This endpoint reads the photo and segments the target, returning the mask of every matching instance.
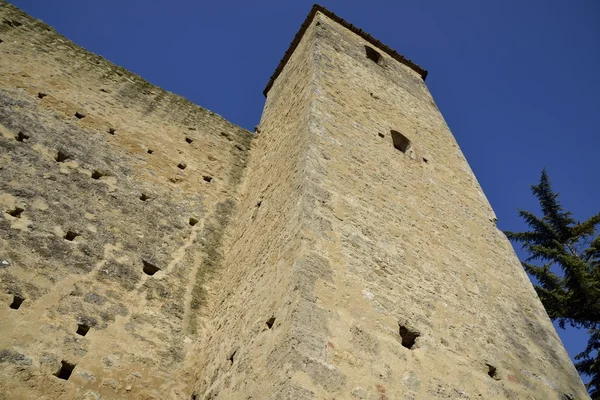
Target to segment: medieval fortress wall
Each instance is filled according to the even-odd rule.
[[[325,10],[315,6],[268,89],[264,112],[255,135],[76,46],[43,23],[0,1],[0,304],[0,398],[15,399],[451,399],[584,399],[587,393],[508,241],[496,227],[492,210],[423,81],[423,72]]]
[[[9,394],[5,399],[60,398],[93,398],[94,392],[110,399],[130,393],[132,398],[189,398],[198,337],[203,336],[203,305],[207,289],[205,279],[217,268],[223,253],[221,246],[224,230],[236,203],[236,194],[243,176],[252,134],[180,97],[167,92],[69,42],[42,23],[3,3],[0,7],[0,261],[0,322],[0,393]],[[64,362],[76,366],[67,381],[53,375],[60,371]],[[25,299],[17,310],[9,307],[15,298]],[[79,326],[90,329],[84,337],[77,333]]]

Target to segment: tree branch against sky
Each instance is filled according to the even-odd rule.
[[[559,327],[564,329],[566,324],[574,327],[588,330],[589,336],[587,348],[575,357],[577,370],[582,374],[590,378],[587,387],[593,399],[600,399],[600,359],[598,351],[600,347],[600,236],[597,231],[600,220],[600,212],[582,222],[575,220],[571,212],[565,211],[558,199],[558,194],[553,191],[547,172],[543,169],[539,184],[530,186],[532,193],[538,199],[543,216],[539,217],[530,211],[519,210],[518,214],[529,227],[530,231],[520,232],[505,232],[509,239],[520,244],[529,255],[522,263],[525,270],[534,280],[534,286],[551,319],[558,322]]]

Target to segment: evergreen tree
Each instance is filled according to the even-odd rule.
[[[583,222],[576,221],[570,212],[565,211],[558,200],[558,193],[553,192],[546,170],[543,170],[539,184],[531,186],[532,193],[539,201],[543,217],[539,218],[531,212],[519,210],[519,214],[531,229],[526,232],[504,232],[509,239],[520,244],[530,255],[522,264],[527,273],[534,277],[538,283],[535,288],[551,319],[558,321],[559,326],[564,329],[565,325],[589,330],[589,339],[586,349],[576,356],[576,367],[580,373],[589,376],[592,380],[586,385],[593,400],[600,399],[600,239],[596,229],[600,222],[600,212]]]

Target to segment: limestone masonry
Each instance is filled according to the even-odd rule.
[[[265,89],[266,103],[255,135],[73,44],[45,24],[0,0],[0,399],[381,399],[586,399],[586,391],[505,235],[497,228],[491,208],[425,84],[426,71],[327,10],[315,5]]]

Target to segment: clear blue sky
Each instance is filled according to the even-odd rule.
[[[427,84],[496,212],[501,230],[520,230],[525,227],[516,216],[517,207],[537,211],[537,204],[529,191],[529,185],[538,181],[541,169],[546,166],[564,205],[582,220],[600,211],[600,188],[598,174],[600,147],[600,4],[597,0],[397,1],[323,0],[321,4],[430,71]],[[82,1],[78,0],[13,0],[14,4],[51,25],[71,40],[142,76],[150,82],[183,96],[250,130],[258,123],[264,101],[262,90],[312,5],[311,1],[252,0],[238,1],[212,1],[174,0],[167,1],[127,0]],[[558,329],[571,356],[582,350],[587,340],[585,334],[571,329],[566,331]]]

